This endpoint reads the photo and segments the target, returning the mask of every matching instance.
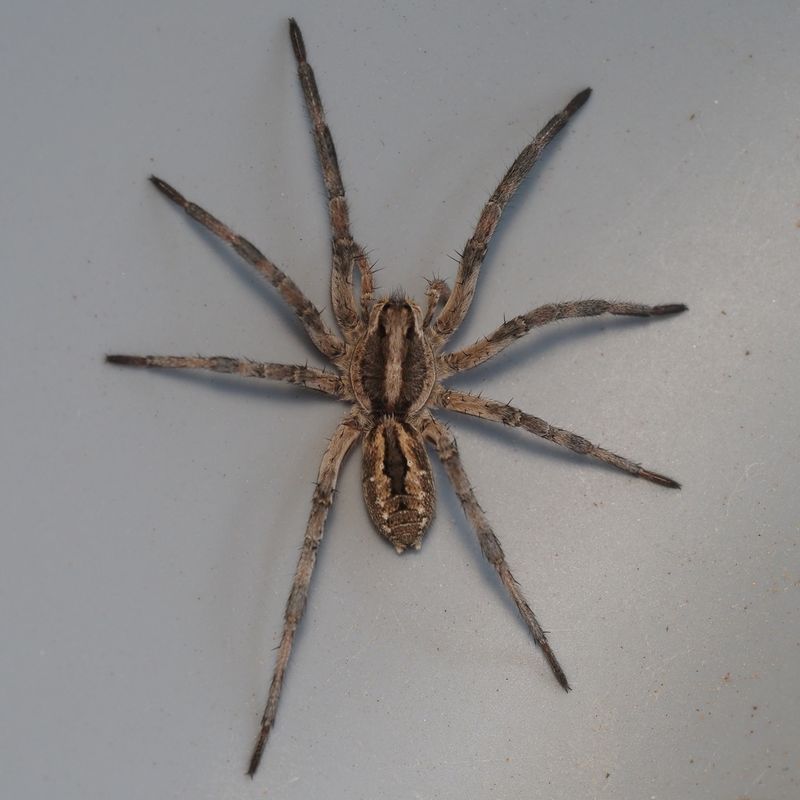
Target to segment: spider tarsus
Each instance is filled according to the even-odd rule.
[[[132,366],[148,366],[148,362],[147,357],[130,355],[114,354],[110,354],[105,357],[106,362],[112,364]]]
[[[588,87],[577,94],[566,106],[563,113],[569,116],[573,115],[576,112],[586,103],[592,92],[592,88]]]
[[[684,304],[665,304],[665,305],[652,306],[651,314],[655,316],[658,315],[667,315],[681,313],[688,310],[688,306]]]
[[[261,730],[249,763],[248,769],[246,774],[252,779],[258,769],[263,752],[269,733],[269,727]]]
[[[547,661],[556,679],[561,687],[567,692],[572,691],[563,669],[546,641],[539,643]]]
[[[289,18],[289,23],[290,37],[292,45],[296,58],[300,62],[304,62],[307,60],[305,46],[301,31],[295,19],[293,18]]]
[[[679,489],[681,488],[681,484],[674,480],[668,477],[648,470],[642,469],[638,476],[668,488]]]
[[[154,175],[150,175],[149,179],[154,186],[172,201],[185,208],[187,204],[186,199],[179,192],[166,182]]]

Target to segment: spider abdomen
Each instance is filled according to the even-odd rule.
[[[435,491],[430,464],[420,433],[411,422],[384,415],[365,436],[363,448],[362,477],[363,493],[368,512],[378,532],[390,541],[399,554],[409,547],[419,548],[434,511]]]

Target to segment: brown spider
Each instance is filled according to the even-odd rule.
[[[226,242],[272,284],[299,319],[315,347],[336,367],[336,374],[306,366],[254,362],[219,356],[207,357],[107,355],[107,362],[136,367],[187,368],[280,380],[310,388],[351,404],[323,454],[306,533],[285,612],[285,619],[266,706],[247,774],[254,776],[274,720],[296,630],[305,609],[310,582],[342,461],[358,440],[363,439],[362,481],[365,503],[376,529],[401,553],[410,546],[418,550],[435,510],[435,488],[424,442],[432,444],[477,535],[482,552],[498,574],[560,685],[568,691],[570,686],[544,632],[509,569],[500,544],[479,505],[460,460],[453,434],[430,411],[440,408],[517,427],[581,454],[592,456],[630,474],[670,488],[680,488],[678,483],[512,406],[444,387],[441,380],[486,362],[532,329],[560,319],[605,314],[657,317],[686,311],[685,304],[647,305],[594,299],[545,305],[511,319],[473,344],[455,352],[443,352],[444,346],[463,321],[472,302],[482,261],[503,211],[547,145],[589,98],[591,89],[581,91],[553,117],[517,157],[482,210],[474,232],[461,254],[453,291],[440,279],[430,281],[425,314],[417,303],[401,294],[375,299],[372,268],[363,247],[352,239],[347,204],[334,145],[299,26],[289,20],[290,37],[326,188],[332,237],[332,308],[342,336],[329,330],[317,309],[290,278],[245,239],[155,175],[149,180],[192,218]],[[352,278],[356,266],[360,276],[360,297],[357,301]]]

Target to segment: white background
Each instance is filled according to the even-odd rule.
[[[0,789],[7,798],[398,798],[793,798],[798,796],[798,605],[798,337],[800,241],[800,19],[794,2],[338,2],[94,2],[37,4],[8,0],[0,14],[0,207],[3,545],[0,566]],[[301,23],[337,144],[357,235],[378,262],[381,286],[423,296],[425,276],[454,276],[453,254],[462,247],[485,199],[522,146],[574,93],[590,83],[595,94],[537,167],[497,231],[460,344],[465,345],[511,316],[545,302],[593,296],[690,305],[690,313],[657,321],[577,320],[538,332],[456,384],[517,405],[682,481],[682,492],[661,489],[514,432],[449,415],[476,491],[574,686],[569,696],[559,689],[480,552],[441,471],[438,516],[420,553],[400,557],[372,531],[361,500],[357,456],[344,471],[272,737],[254,783],[243,776],[262,707],[319,458],[342,408],[295,388],[215,377],[148,373],[103,365],[104,352],[241,355],[263,360],[322,364],[273,291],[157,193],[145,179],[154,171],[256,242],[322,306],[327,306],[329,251],[325,203],[286,29],[290,13]]]

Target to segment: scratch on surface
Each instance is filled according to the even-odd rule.
[[[760,782],[764,775],[766,771],[767,770],[762,770],[756,777],[753,781],[751,785],[755,786],[756,784]]]
[[[725,518],[729,517],[731,505],[734,498],[739,492],[741,487],[744,482],[750,479],[750,473],[753,468],[764,465],[765,462],[753,462],[745,467],[743,472],[737,480],[732,490],[729,494],[725,502]]]
[[[395,608],[392,605],[392,612],[395,619],[398,627],[402,635],[405,635],[406,631],[402,621]]]

